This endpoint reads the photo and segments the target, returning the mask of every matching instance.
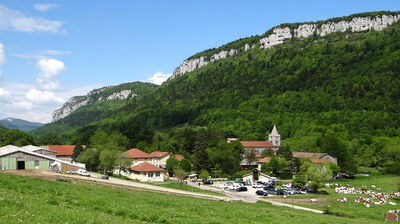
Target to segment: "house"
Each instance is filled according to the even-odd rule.
[[[11,145],[0,147],[0,170],[24,170],[43,169],[45,170],[50,169],[54,171],[59,171],[63,172],[72,171],[76,171],[79,169],[85,169],[85,164],[72,163],[59,159],[54,156],[54,153],[48,152],[48,150],[35,146],[29,146],[19,147]],[[53,155],[46,155],[51,154]]]
[[[271,180],[275,178],[260,172],[256,170],[248,174],[243,175],[242,180],[246,183],[254,183],[258,181],[264,182],[267,183]],[[253,175],[256,174],[257,172],[257,175]],[[257,178],[254,177],[258,176],[257,177]]]
[[[147,162],[143,162],[131,167],[130,171],[127,175],[129,178],[134,179],[145,182],[163,182],[166,174],[165,169],[162,168],[151,164]]]
[[[72,156],[74,151],[75,145],[48,145],[46,146],[42,146],[42,148],[56,152],[56,157],[63,160],[71,162],[72,160]]]
[[[337,158],[331,156],[327,153],[320,153],[302,152],[293,152],[293,158],[308,158],[312,160],[312,162],[317,163],[333,163],[337,165]]]
[[[123,156],[132,159],[132,164],[130,169],[127,173],[119,170],[114,171],[114,173],[120,173],[123,175],[133,179],[137,179],[141,181],[164,181],[167,172],[166,169],[167,160],[171,157],[171,153],[167,152],[163,152],[157,151],[150,153],[143,152],[142,150],[136,148],[132,148],[122,154]],[[180,162],[184,157],[180,155],[173,155]]]

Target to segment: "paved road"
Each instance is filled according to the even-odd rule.
[[[231,201],[231,198],[223,196],[210,195],[199,193],[180,190],[168,188],[146,184],[134,182],[133,181],[123,180],[116,178],[110,177],[109,180],[105,180],[91,177],[87,177],[76,175],[56,174],[59,176],[70,178],[78,179],[87,181],[91,181],[96,182],[108,184],[114,184],[131,187],[138,188],[146,190],[178,195],[189,196],[199,198],[218,200]]]
[[[224,190],[220,187],[224,185],[222,184],[217,182],[214,186],[206,185],[195,186],[197,185],[192,183],[189,184],[196,187],[200,187],[202,189],[222,193],[236,200],[240,200],[244,202],[251,203],[255,203],[258,201],[262,201],[267,202],[273,204],[271,205],[289,207],[295,209],[307,211],[316,213],[323,214],[323,211],[294,205],[289,204],[280,202],[277,202],[267,198],[269,197],[264,197],[255,195],[255,191],[260,189],[254,189],[250,186],[247,186],[248,190],[247,192],[237,192],[228,190]],[[273,196],[270,197],[273,198]]]

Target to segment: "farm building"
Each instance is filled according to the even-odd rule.
[[[11,145],[0,147],[0,170],[17,170],[32,169],[51,169],[54,171],[59,171],[63,172],[70,171],[76,171],[79,169],[85,169],[85,165],[83,164],[72,163],[55,158],[54,153],[50,152],[49,150],[34,146],[29,146],[19,147]]]
[[[319,153],[301,152],[293,152],[293,158],[309,158],[315,163],[322,163],[324,162],[329,163],[333,163],[337,165],[337,158],[331,156],[327,153]]]
[[[63,160],[71,162],[72,160],[72,156],[74,151],[75,145],[48,145],[46,146],[41,146],[42,148],[56,152],[56,157]]]

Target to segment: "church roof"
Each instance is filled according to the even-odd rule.
[[[270,135],[275,136],[279,136],[279,134],[276,128],[276,125],[274,125],[273,130],[272,130]]]

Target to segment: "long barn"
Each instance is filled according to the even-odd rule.
[[[85,169],[85,164],[73,163],[56,158],[55,152],[40,147],[34,146],[29,146],[19,147],[11,145],[0,147],[0,170],[24,170],[43,169],[63,172],[72,171],[76,171],[79,169]]]

